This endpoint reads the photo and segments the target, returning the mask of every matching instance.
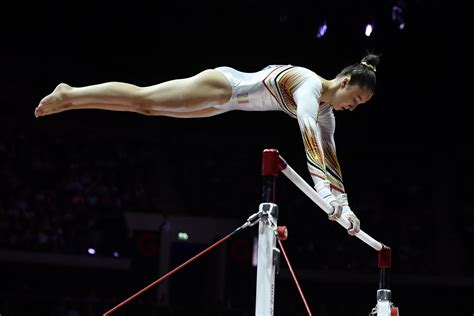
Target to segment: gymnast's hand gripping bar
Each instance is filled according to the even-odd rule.
[[[321,197],[318,194],[302,177],[297,174],[279,154],[277,150],[273,149],[265,149],[263,153],[263,160],[262,175],[270,175],[277,176],[280,171],[290,180],[318,206],[329,215],[333,212],[333,208]],[[387,247],[361,230],[355,236],[376,250],[380,251]],[[346,219],[341,217],[336,221],[346,229],[351,228],[351,223]]]

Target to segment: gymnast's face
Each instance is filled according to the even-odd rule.
[[[363,88],[357,85],[349,85],[350,77],[344,77],[341,81],[339,87],[336,91],[331,102],[331,104],[335,110],[348,110],[353,111],[359,105],[368,102],[371,98],[374,92],[366,88]]]

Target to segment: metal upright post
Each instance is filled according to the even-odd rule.
[[[279,172],[279,154],[277,150],[273,149],[267,149],[263,151],[262,168],[263,183],[262,198],[262,202],[259,207],[260,218],[258,230],[258,247],[257,270],[256,299],[256,303],[255,316],[270,316],[274,314],[275,275],[276,268],[279,260],[279,251],[276,247],[276,229],[278,214],[278,207],[276,204],[276,178]]]
[[[378,266],[380,270],[379,288],[377,291],[377,303],[371,314],[371,315],[384,316],[398,316],[399,314],[398,308],[394,306],[391,300],[391,292],[389,283],[390,279],[391,257],[391,248],[384,245],[382,249],[378,252]]]

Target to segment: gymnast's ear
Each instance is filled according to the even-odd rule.
[[[341,81],[340,83],[340,87],[343,88],[345,88],[348,84],[349,86],[350,78],[351,80],[350,76],[344,76]]]

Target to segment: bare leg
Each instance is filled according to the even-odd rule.
[[[37,117],[61,112],[67,110],[80,109],[81,105],[96,106],[93,108],[116,111],[128,111],[140,113],[144,111],[168,112],[181,113],[194,112],[227,102],[231,98],[232,89],[227,79],[219,72],[215,70],[206,70],[192,77],[173,80],[147,87],[141,87],[126,83],[118,82],[112,82],[76,88],[62,83],[49,95],[42,99],[35,111]]]
[[[153,116],[163,116],[179,118],[196,118],[209,117],[221,114],[230,111],[211,107],[195,111],[181,112],[171,112],[165,111],[145,110],[121,105],[89,104],[83,104],[77,105],[73,107],[69,104],[70,105],[65,104],[50,111],[48,115],[59,113],[67,110],[74,109],[100,109],[118,111],[123,111],[139,113],[139,114]]]

